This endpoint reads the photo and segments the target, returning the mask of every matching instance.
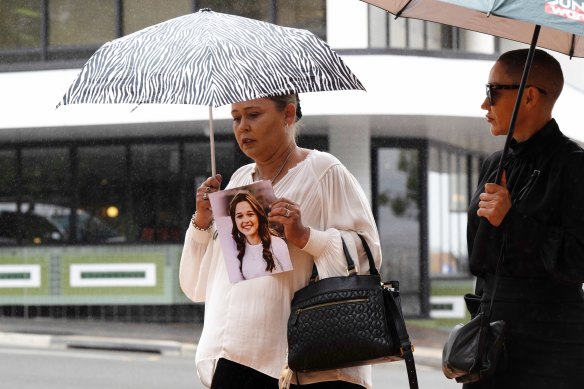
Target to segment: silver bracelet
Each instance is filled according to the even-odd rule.
[[[212,219],[208,227],[206,228],[202,228],[196,225],[195,221],[197,213],[195,210],[195,212],[192,216],[191,221],[192,226],[196,229],[200,231],[206,232],[210,232],[210,231],[212,228],[214,223],[214,219]]]

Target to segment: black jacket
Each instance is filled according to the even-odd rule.
[[[477,276],[484,276],[489,273],[494,273],[500,250],[503,232],[507,234],[504,264],[501,270],[503,276],[548,280],[564,283],[582,283],[584,279],[584,149],[562,134],[554,119],[528,140],[521,143],[512,141],[509,152],[504,162],[507,179],[507,185],[512,197],[512,207],[499,228],[492,227],[486,219],[477,217],[479,194],[484,191],[485,183],[494,182],[502,151],[496,152],[487,158],[480,174],[478,186],[469,206],[467,237],[471,273]]]

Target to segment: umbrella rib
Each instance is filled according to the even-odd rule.
[[[399,18],[404,11],[408,8],[412,1],[413,0],[409,0],[395,15],[395,19]]]

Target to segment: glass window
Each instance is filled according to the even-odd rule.
[[[41,20],[40,1],[36,0],[2,0],[0,3],[0,49],[40,48],[40,43],[41,31],[40,24]]]
[[[376,179],[378,184],[378,219],[377,219],[383,255],[387,260],[386,265],[382,267],[382,279],[399,279],[402,283],[402,299],[408,300],[404,304],[404,312],[409,315],[420,314],[420,252],[419,189],[419,166],[418,159],[419,153],[417,149],[379,148],[377,161],[378,171]],[[406,312],[408,309],[417,311]]]
[[[116,13],[115,0],[94,0],[90,1],[82,0],[50,0],[48,4],[49,30],[49,46],[73,46],[100,45],[115,38],[116,32]]]
[[[284,26],[306,29],[314,33],[318,36],[324,39],[326,34],[326,0],[276,0],[276,18],[275,23]]]
[[[130,176],[133,213],[133,221],[136,232],[135,238],[141,241],[150,242],[163,242],[170,241],[177,242],[182,239],[183,224],[181,219],[180,198],[180,156],[178,144],[131,145],[131,172]]]
[[[185,214],[190,217],[194,211],[194,192],[211,174],[211,165],[210,148],[208,140],[198,142],[185,144],[184,166],[185,166],[185,185],[183,189],[184,197],[187,201]],[[237,153],[239,149],[234,140],[227,141],[215,141],[216,167],[217,172],[223,176],[222,188],[225,188],[233,172],[238,168],[240,164],[236,162]]]
[[[426,25],[426,48],[429,50],[442,50],[442,39],[443,31],[445,28],[444,26],[438,23],[434,23],[428,22]]]
[[[123,33],[126,35],[144,28],[179,16],[188,14],[192,12],[192,0],[167,0],[163,1],[157,0],[124,0],[123,7]]]
[[[70,161],[68,148],[55,148],[23,149],[22,154],[22,198],[21,215],[15,215],[15,224],[17,228],[17,238],[25,244],[63,243],[69,240],[66,229],[55,220],[55,216],[69,211],[70,187]]]
[[[16,153],[13,151],[0,150],[0,170],[3,174],[0,174],[0,245],[7,244],[17,244],[14,228],[13,217],[17,209],[17,181],[16,158]]]
[[[239,0],[235,1],[215,0],[198,0],[196,5],[200,8],[210,8],[212,11],[231,14],[264,21],[270,21],[269,5],[272,0]]]
[[[428,194],[430,270],[431,277],[441,276],[464,275],[467,271],[467,255],[466,232],[469,187],[468,180],[467,155],[459,152],[453,152],[437,147],[431,147],[429,155]],[[470,167],[476,170],[476,165]]]
[[[425,29],[426,22],[419,20],[410,19],[408,22],[408,47],[411,49],[417,49],[421,50],[425,49],[426,31],[426,27]]]
[[[380,8],[376,7],[368,7],[369,11],[369,48],[383,48],[387,47],[388,31],[389,24],[388,22],[389,14],[385,11]]]
[[[127,177],[126,148],[122,146],[98,146],[96,147],[80,147],[77,152],[78,170],[77,184],[78,202],[77,219],[72,222],[76,224],[75,241],[81,243],[104,243],[125,242],[128,231],[131,226],[129,218],[128,205],[126,201]],[[69,229],[69,217],[63,217],[62,223]]]
[[[10,200],[14,200],[14,196],[16,195],[17,185],[16,156],[16,152],[12,150],[0,150],[0,172],[2,172],[0,175],[0,201]]]
[[[389,17],[389,47],[394,48],[407,48],[407,28],[408,20],[404,18],[400,18],[396,19]]]

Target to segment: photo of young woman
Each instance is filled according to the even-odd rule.
[[[224,255],[226,269],[229,279],[233,283],[288,271],[293,269],[287,244],[278,232],[277,225],[269,224],[267,215],[269,211],[269,205],[274,199],[273,190],[269,181],[260,181],[249,185],[217,192],[209,196],[212,208],[215,215],[218,235]]]
[[[248,279],[290,270],[292,269],[291,264],[286,260],[288,249],[286,242],[281,238],[269,227],[266,213],[256,198],[249,193],[242,192],[235,195],[231,201],[229,211],[232,223],[232,236],[237,248],[237,257],[239,261],[239,266],[243,279]]]

